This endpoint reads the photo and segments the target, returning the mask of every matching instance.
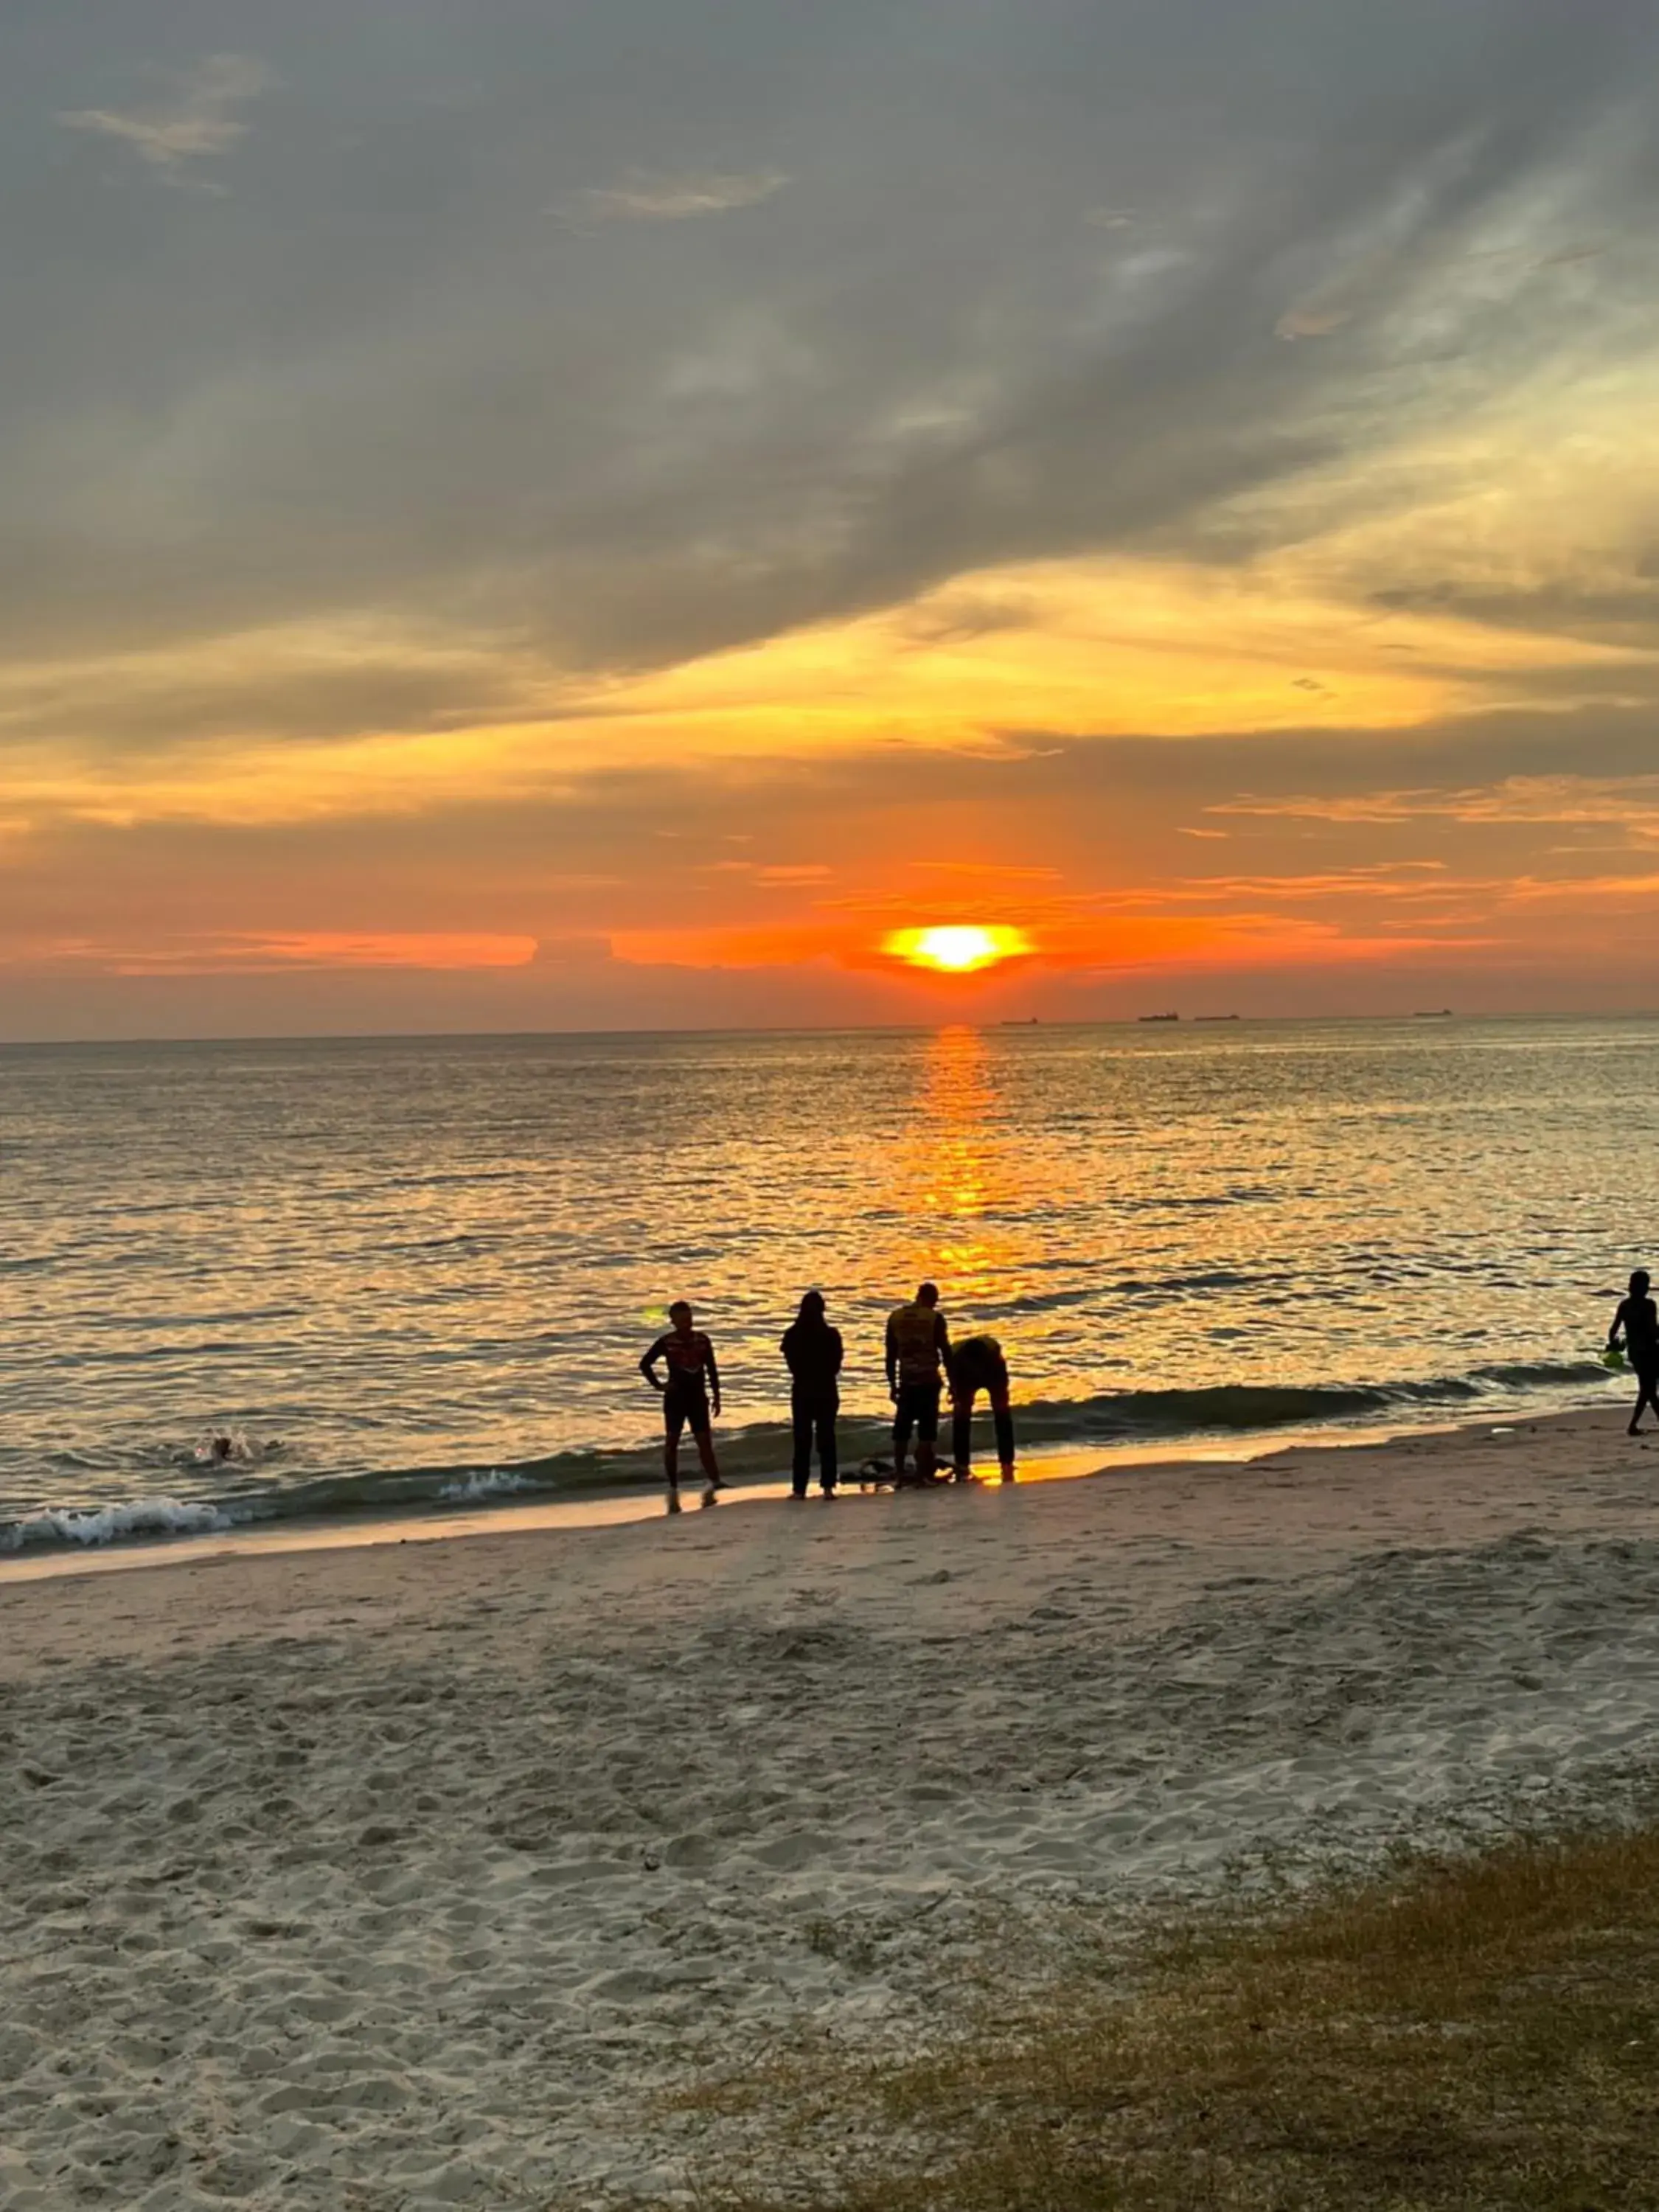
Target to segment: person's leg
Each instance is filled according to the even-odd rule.
[[[937,1443],[940,1388],[937,1384],[918,1394],[916,1466],[919,1479],[925,1482],[934,1480],[937,1472]]]
[[[811,1404],[796,1396],[792,1401],[793,1448],[792,1480],[793,1494],[798,1498],[806,1495],[810,1476],[813,1424],[813,1413]]]
[[[901,1383],[896,1407],[892,1434],[894,1454],[894,1475],[896,1483],[903,1481],[907,1454],[915,1422],[914,1403],[908,1388]]]
[[[1009,1393],[1006,1388],[1000,1388],[990,1393],[999,1460],[1003,1480],[1013,1480],[1016,1453]]]
[[[836,1427],[837,1409],[833,1403],[822,1407],[817,1413],[816,1425],[821,1489],[826,1496],[834,1493],[839,1476]]]
[[[664,1402],[665,1428],[664,1459],[666,1484],[672,1503],[678,1500],[678,1445],[685,1419],[684,1409],[665,1396]]]
[[[965,1387],[962,1391],[952,1393],[952,1460],[954,1471],[958,1480],[966,1480],[970,1471],[971,1455],[972,1413],[977,1395],[977,1389]]]
[[[1659,1371],[1638,1370],[1638,1395],[1627,1431],[1631,1435],[1640,1434],[1639,1423],[1644,1407],[1650,1407],[1659,1418]]]
[[[702,1471],[707,1480],[710,1495],[726,1486],[719,1471],[711,1429],[706,1421],[693,1431]]]

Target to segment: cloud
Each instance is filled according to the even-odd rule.
[[[678,222],[733,210],[761,204],[781,191],[790,180],[782,171],[767,170],[748,173],[695,173],[665,175],[635,170],[617,185],[602,188],[590,187],[579,191],[559,211],[580,225],[618,222]]]
[[[240,112],[274,87],[276,76],[264,62],[252,56],[228,53],[212,56],[178,78],[169,98],[147,106],[125,111],[91,109],[58,112],[56,119],[64,128],[117,140],[168,182],[200,184],[189,172],[191,165],[227,154],[246,134],[248,125]]]
[[[1413,788],[1376,791],[1345,796],[1294,794],[1273,799],[1246,794],[1206,809],[1211,813],[1312,820],[1337,824],[1374,824],[1442,820],[1465,824],[1516,825],[1613,824],[1644,837],[1659,835],[1659,775],[1608,777],[1558,774],[1510,776],[1487,787],[1456,789]]]
[[[507,793],[489,773],[432,805],[317,821],[58,820],[16,844],[0,878],[0,1031],[42,1033],[70,1021],[202,1029],[614,1026],[937,1018],[937,1001],[891,997],[877,949],[890,929],[954,921],[1025,928],[1039,945],[1023,1012],[1076,1018],[1137,1010],[1135,976],[1209,973],[1231,978],[1222,1005],[1251,1012],[1490,1005],[1500,989],[1518,1006],[1639,999],[1650,972],[1654,880],[1640,866],[1583,877],[1522,824],[1500,871],[1480,826],[1399,824],[1386,861],[1317,821],[1239,820],[1226,849],[1179,836],[1194,805],[1243,792],[1307,793],[1313,776],[1373,788],[1402,750],[1415,757],[1414,784],[1469,791],[1501,781],[1480,761],[1647,755],[1650,725],[1492,716],[1409,738],[1387,731],[1164,741],[1065,740],[1020,758],[951,756],[921,775],[853,757],[696,763],[671,747],[632,767],[596,765],[557,792]],[[1629,958],[1606,960],[1606,918],[1630,914]],[[708,855],[735,843],[763,858],[754,870],[710,869]]]
[[[9,209],[7,374],[0,395],[0,809],[18,927],[54,903],[53,932],[125,944],[112,899],[148,917],[196,902],[195,935],[225,920],[218,848],[283,854],[253,907],[234,878],[239,929],[532,936],[793,920],[831,866],[836,893],[958,894],[906,870],[913,854],[1054,866],[1076,887],[1198,883],[1207,867],[1276,879],[1333,879],[1332,859],[1434,853],[1473,904],[1497,866],[1553,875],[1540,815],[1494,825],[1468,798],[1527,775],[1640,774],[1659,697],[1659,445],[1651,335],[1659,254],[1659,21],[1650,0],[1166,0],[1157,9],[1025,0],[779,9],[773,0],[610,0],[604,9],[489,8],[487,39],[442,0],[289,0],[252,40],[269,62],[224,55],[165,85],[152,72],[155,10],[76,9],[31,0],[0,84],[0,171]],[[107,168],[198,189],[224,173],[281,71],[284,160],[207,223],[156,222],[153,196],[102,190]],[[538,872],[552,854],[617,882],[564,896]],[[693,872],[711,854],[741,849],[793,877]],[[674,765],[677,813],[650,815],[639,786]]]
[[[7,947],[0,964],[89,969],[111,975],[143,976],[273,974],[298,969],[410,969],[440,973],[528,966],[539,957],[535,938],[465,933],[356,933],[297,931],[230,933],[192,937],[163,934],[148,940],[136,936],[122,943],[82,938],[28,942]]]
[[[1286,311],[1275,325],[1275,334],[1282,339],[1291,342],[1334,335],[1352,319],[1355,310],[1350,306],[1310,302]]]
[[[1565,903],[1611,902],[1625,908],[1644,908],[1659,901],[1659,873],[1634,876],[1582,878],[1542,882],[1524,878],[1504,888],[1504,898],[1521,905],[1540,902]]]
[[[157,253],[139,283],[88,284],[68,344],[51,194],[9,303],[21,338],[0,410],[0,629],[37,642],[58,629],[259,628],[326,610],[475,613],[484,633],[518,624],[562,665],[650,666],[915,599],[957,576],[1103,553],[1234,562],[1291,548],[1328,560],[1360,514],[1437,513],[1449,566],[1425,568],[1407,533],[1352,562],[1338,595],[1516,581],[1457,573],[1512,544],[1530,561],[1563,501],[1541,481],[1522,533],[1481,505],[1522,451],[1583,469],[1577,424],[1515,416],[1461,453],[1445,428],[1549,370],[1571,387],[1647,357],[1655,21],[1646,0],[1600,0],[1571,31],[1539,0],[1401,0],[1380,26],[1371,0],[1331,0],[1311,30],[1303,0],[1181,0],[1129,23],[1048,0],[939,12],[924,58],[872,0],[815,12],[810,36],[760,0],[736,0],[713,26],[663,0],[628,0],[555,27],[519,9],[497,47],[465,43],[433,0],[390,16],[369,0],[301,0],[281,62],[296,145],[281,221],[251,207],[191,255]],[[1361,287],[1364,312],[1340,344],[1275,343],[1273,318],[1367,263],[1379,237],[1389,251]],[[580,228],[670,222],[672,254],[580,252],[549,204]],[[139,113],[161,176],[201,172],[201,123]],[[744,224],[741,256],[714,216],[769,197],[789,174],[813,179],[782,222]],[[1159,258],[1125,257],[1079,211],[1152,210]],[[988,60],[984,41],[1018,38],[1042,64],[1028,91]],[[1620,254],[1528,277],[1540,258],[1615,234]],[[1301,57],[1293,101],[1263,59],[1291,46]],[[617,173],[617,144],[649,145],[650,168]],[[1507,252],[1471,289],[1471,253]],[[711,144],[749,157],[711,168]],[[210,113],[210,140],[244,112]]]

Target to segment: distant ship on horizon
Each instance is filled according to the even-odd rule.
[[[1176,1011],[1161,1013],[1145,1014],[1137,1018],[1143,1024],[1177,1023],[1181,1018]]]

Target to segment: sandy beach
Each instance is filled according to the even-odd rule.
[[[1026,1487],[737,1505],[635,1526],[210,1559],[0,1584],[0,1824],[8,1877],[0,1901],[0,2198],[11,2207],[400,2207],[690,2202],[703,2124],[663,2094],[809,2035],[877,2057],[948,2033],[954,2001],[983,1973],[1038,1977],[1077,1930],[1272,1873],[1280,1877],[1583,1809],[1614,1818],[1640,1787],[1659,1732],[1659,1449],[1629,1441],[1612,1408],[1548,1421],[1278,1455],[1248,1466],[1172,1464]]]

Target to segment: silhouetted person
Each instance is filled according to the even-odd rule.
[[[1626,1354],[1638,1379],[1638,1395],[1627,1431],[1632,1436],[1641,1433],[1639,1421],[1645,1406],[1659,1416],[1659,1309],[1650,1294],[1650,1275],[1639,1269],[1630,1277],[1628,1296],[1620,1303],[1608,1335],[1608,1349],[1616,1349],[1622,1336]]]
[[[1013,1481],[1015,1468],[1015,1447],[1010,1402],[1010,1382],[1006,1361],[997,1339],[983,1333],[957,1342],[949,1356],[949,1372],[953,1416],[952,1455],[956,1480],[965,1483],[971,1476],[971,1425],[975,1402],[981,1390],[986,1391],[992,1410],[1002,1480]]]
[[[814,1441],[818,1453],[820,1487],[825,1498],[833,1496],[837,1479],[836,1420],[839,1405],[838,1378],[844,1356],[841,1333],[827,1323],[824,1297],[812,1290],[802,1297],[796,1319],[781,1339],[781,1349],[791,1375],[793,1437],[793,1495],[799,1499],[806,1496]]]
[[[711,1415],[717,1418],[721,1409],[720,1388],[713,1346],[708,1336],[693,1329],[693,1309],[685,1301],[677,1301],[669,1310],[672,1328],[656,1341],[640,1361],[640,1371],[662,1395],[665,1430],[665,1463],[670,1511],[678,1511],[678,1442],[686,1425],[690,1427],[708,1485],[705,1503],[725,1486],[719,1471],[713,1443]],[[659,1360],[665,1364],[666,1380],[659,1377],[655,1370]]]
[[[938,1310],[939,1290],[931,1281],[921,1284],[913,1302],[894,1310],[886,1324],[885,1363],[890,1390],[896,1409],[893,1433],[895,1481],[904,1482],[907,1452],[913,1430],[916,1438],[916,1480],[925,1483],[934,1480],[942,1366],[951,1350],[945,1320]]]

